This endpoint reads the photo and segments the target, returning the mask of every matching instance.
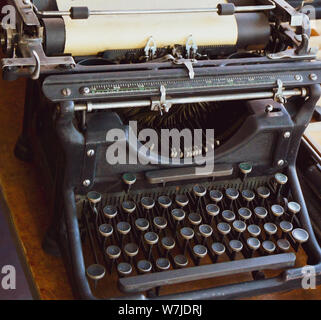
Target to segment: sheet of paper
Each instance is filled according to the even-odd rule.
[[[157,47],[164,47],[170,45],[179,44],[184,45],[191,34],[197,46],[214,45],[232,45],[236,43],[238,34],[237,24],[234,16],[219,16],[215,13],[179,13],[177,14],[147,14],[92,16],[86,20],[73,20],[68,17],[64,17],[66,33],[65,53],[70,53],[74,55],[89,55],[108,50],[144,48],[151,36],[155,40]],[[87,6],[91,10],[125,10],[164,9],[197,8],[211,8],[216,7],[218,3],[222,3],[222,0],[138,0],[133,1],[123,0],[112,1],[108,0],[57,0],[59,10],[69,10],[71,6]]]

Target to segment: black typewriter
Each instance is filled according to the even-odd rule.
[[[165,1],[161,7],[155,7],[143,0],[124,8],[124,1],[108,4],[103,1],[88,2],[88,6],[78,5],[78,1],[35,1],[12,0],[8,3],[17,11],[15,27],[2,28],[2,47],[7,57],[2,60],[3,77],[8,80],[28,77],[23,130],[15,150],[16,157],[26,161],[36,161],[45,178],[54,219],[43,245],[48,252],[61,255],[65,260],[76,297],[86,299],[132,298],[141,299],[229,299],[300,288],[307,264],[313,267],[319,284],[321,269],[321,250],[314,234],[296,170],[296,160],[302,136],[321,94],[321,63],[316,60],[316,50],[309,46],[311,30],[309,16],[282,0],[232,1],[202,1],[190,5],[189,1]],[[154,144],[161,144],[162,130],[200,130],[202,138],[213,128],[216,136],[186,148],[182,140],[176,143],[169,139],[166,147],[168,154],[165,158]],[[124,146],[127,153],[124,162],[109,163],[107,153],[115,143]],[[137,137],[138,132],[151,127],[160,139],[145,149]],[[147,34],[139,29],[141,19],[146,19]],[[145,161],[134,163],[130,162],[131,155]],[[108,135],[112,131],[120,133],[118,138]],[[127,27],[130,34],[126,36],[120,32]],[[206,27],[198,34],[198,27],[205,23]],[[205,169],[200,158],[212,169]],[[136,132],[129,123],[137,123]],[[172,22],[171,32],[165,31]]]

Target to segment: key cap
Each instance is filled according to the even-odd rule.
[[[261,244],[260,240],[254,237],[251,237],[247,239],[247,244],[250,249],[250,257],[252,257],[255,251],[256,251],[260,248]]]
[[[213,222],[215,217],[220,213],[220,208],[215,204],[208,204],[206,207],[206,211],[209,216],[211,217],[210,224],[212,225]]]
[[[203,245],[195,245],[193,248],[193,252],[197,259],[196,265],[199,265],[201,261],[205,256],[206,258],[207,252],[207,248]]]
[[[98,204],[101,200],[102,198],[101,194],[95,191],[91,191],[87,193],[87,198],[90,203],[94,205]]]
[[[86,271],[87,276],[91,279],[94,280],[94,284],[95,288],[96,289],[98,281],[104,277],[106,272],[105,267],[99,264],[93,264],[88,267]]]
[[[213,230],[211,226],[204,224],[199,226],[199,232],[201,235],[203,239],[202,241],[202,245],[204,245],[206,244],[206,240],[210,237],[212,236],[213,232]]]
[[[197,213],[194,212],[189,214],[188,219],[191,224],[195,226],[198,226],[202,221],[202,217]]]
[[[138,260],[137,267],[140,273],[149,273],[152,269],[152,265],[149,261],[145,260],[140,260],[139,262]]]
[[[259,237],[261,233],[261,228],[258,226],[254,224],[250,225],[247,228],[248,231],[252,238],[253,237]]]
[[[298,203],[294,202],[289,202],[287,206],[288,208],[288,212],[291,216],[291,220],[289,221],[293,222],[294,216],[296,215],[300,212],[301,208],[301,207]]]
[[[158,198],[158,202],[160,206],[164,209],[165,209],[169,208],[172,204],[172,203],[171,199],[167,196],[161,196],[159,197]]]
[[[170,261],[166,258],[158,258],[156,261],[156,265],[159,270],[161,271],[165,271],[169,269],[170,269]]]
[[[265,223],[264,225],[264,229],[268,237],[268,239],[272,238],[270,237],[276,234],[277,232],[277,226],[275,224],[271,223]]]
[[[256,207],[254,210],[255,215],[259,220],[263,220],[267,217],[268,211],[263,207]]]
[[[232,251],[231,260],[234,260],[236,256],[236,254],[242,251],[243,249],[243,245],[241,241],[237,240],[232,240],[229,242],[229,246]]]
[[[230,210],[224,210],[222,213],[222,217],[225,221],[230,223],[234,221],[236,218],[235,213]]]
[[[104,207],[103,210],[104,215],[109,221],[117,216],[117,208],[113,206],[109,205],[108,205]]]
[[[121,262],[123,263],[119,263],[117,267],[117,270],[120,277],[124,277],[130,275],[132,272],[132,267],[129,263]]]
[[[178,255],[174,257],[174,261],[176,266],[180,268],[183,268],[187,266],[188,264],[188,260],[186,256],[184,255]]]
[[[171,237],[166,237],[162,238],[161,242],[162,246],[165,250],[165,257],[167,258],[169,254],[170,250],[174,249],[175,245],[176,244],[174,239]]]
[[[211,190],[210,192],[210,196],[211,200],[215,202],[217,205],[221,200],[222,202],[223,196],[223,195],[221,191],[217,190]]]
[[[146,234],[145,232],[144,239],[145,241],[149,246],[148,260],[152,259],[151,258],[153,246],[154,245],[158,243],[159,237],[156,233],[152,232],[147,232]]]
[[[252,215],[252,213],[250,209],[242,207],[242,209],[241,207],[238,211],[239,216],[243,219],[242,220],[246,221],[250,219]]]
[[[182,237],[184,240],[184,250],[183,252],[185,256],[185,254],[190,240],[193,239],[194,235],[194,230],[191,228],[187,227],[183,227],[180,231],[180,233]]]
[[[271,210],[272,214],[276,217],[278,218],[282,216],[284,214],[284,210],[282,206],[275,204],[277,205],[272,205]]]
[[[264,250],[267,254],[271,254],[274,253],[274,252],[276,248],[275,244],[271,241],[267,240],[262,243],[262,246]]]
[[[292,231],[292,236],[296,243],[294,248],[296,252],[297,252],[301,244],[302,244],[308,241],[309,237],[309,235],[307,231],[301,228],[297,228]]]
[[[280,239],[277,241],[277,245],[279,249],[283,252],[286,252],[290,250],[290,244],[288,240],[284,239]]]
[[[239,220],[235,220],[233,223],[233,227],[237,234],[237,240],[239,240],[241,236],[242,233],[246,231],[246,227],[247,227],[245,223],[243,221]]]
[[[184,207],[188,205],[189,201],[186,195],[180,194],[182,195],[176,195],[176,196],[175,200],[178,205],[183,208]]]
[[[141,204],[145,210],[146,209],[148,211],[154,208],[155,204],[155,201],[150,197],[143,197],[141,200]]]

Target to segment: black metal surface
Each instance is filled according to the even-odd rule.
[[[136,71],[109,72],[103,75],[99,73],[82,74],[80,79],[78,75],[52,76],[47,77],[43,84],[43,90],[47,98],[52,101],[77,101],[101,99],[130,99],[158,96],[161,84],[166,87],[168,94],[174,94],[178,95],[186,94],[190,95],[218,93],[235,93],[235,89],[239,92],[270,90],[276,87],[277,80],[280,79],[283,83],[285,88],[293,88],[297,87],[308,86],[314,83],[310,78],[310,74],[314,72],[320,79],[321,75],[321,64],[318,62],[312,62],[308,64],[299,62],[295,63],[275,63],[271,62],[265,65],[229,66],[225,65],[220,67],[201,66],[201,63],[195,65],[195,80],[188,79],[187,71],[183,69],[157,69],[157,67],[166,67],[166,64],[158,65],[154,63],[154,70]],[[62,94],[62,89],[67,87],[71,90],[71,94],[67,97]],[[83,87],[88,87],[91,92],[84,94],[83,92]],[[252,58],[253,62],[258,60]],[[123,68],[124,67],[119,67],[119,71]],[[226,63],[231,63],[231,61],[226,61]],[[106,71],[109,69],[106,65]]]

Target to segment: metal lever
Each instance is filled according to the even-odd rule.
[[[188,70],[190,79],[194,79],[195,75],[194,69],[193,67],[193,63],[197,63],[197,60],[193,59],[187,59],[181,58],[179,59],[175,59],[174,58],[173,63],[177,65],[182,65],[183,63],[187,69]]]

